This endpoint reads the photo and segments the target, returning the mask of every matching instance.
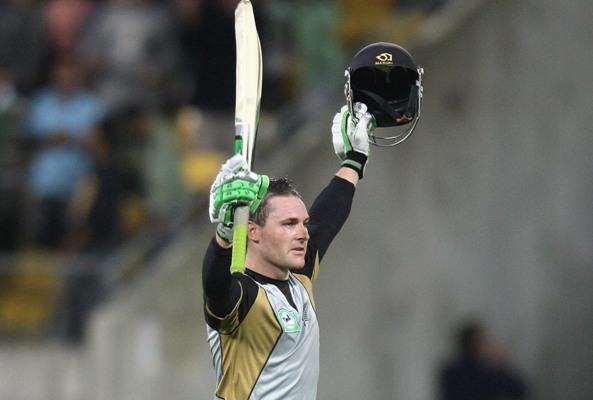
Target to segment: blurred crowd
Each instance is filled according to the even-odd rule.
[[[53,334],[76,341],[81,340],[89,311],[115,287],[113,275],[128,275],[129,266],[116,267],[109,257],[129,239],[149,236],[156,242],[168,228],[171,220],[204,198],[221,163],[231,154],[234,130],[235,54],[234,12],[237,0],[3,0],[0,5],[0,226],[0,336],[24,336]],[[277,115],[285,115],[291,132],[301,119],[294,105],[308,92],[326,92],[332,82],[339,82],[343,66],[338,28],[338,7],[333,1],[261,1],[254,4],[264,55],[264,94],[260,129]]]
[[[214,140],[198,137],[201,112],[230,113],[234,103],[234,60],[233,1],[191,1],[154,2],[149,0],[72,0],[28,1],[8,0],[0,4],[0,105],[2,226],[1,248],[9,251],[28,244],[49,249],[85,249],[111,245],[141,229],[149,216],[165,215],[173,209],[180,194],[203,187],[184,183],[182,165],[184,149],[223,151]],[[192,129],[182,129],[192,123]]]
[[[206,193],[219,166],[232,150],[230,134],[234,132],[235,51],[234,10],[238,0],[4,0],[0,2],[0,226],[0,256],[32,250],[60,254],[106,254],[148,227],[162,224]],[[342,90],[346,54],[360,46],[377,25],[385,25],[395,9],[436,10],[444,1],[430,0],[419,2],[379,0],[371,7],[356,0],[260,0],[253,3],[265,58],[261,125],[272,119],[275,136],[293,134],[320,101]],[[22,300],[31,298],[2,275],[0,305],[0,331],[4,331],[2,321],[14,321],[24,315]],[[34,281],[43,288],[60,286],[43,279]],[[39,304],[48,304],[47,297],[40,297]],[[0,262],[4,275],[7,263]]]
[[[0,3],[0,224],[0,251],[10,251],[30,245],[51,249],[85,249],[109,246],[139,231],[147,221],[167,219],[187,193],[204,191],[220,160],[230,152],[228,134],[233,131],[235,55],[234,20],[235,0],[6,0]],[[354,46],[363,38],[362,34],[396,8],[415,7],[406,1],[382,0],[370,8],[356,1],[284,0],[261,0],[254,4],[264,52],[265,62],[263,110],[272,115],[302,95],[313,97],[340,90],[342,69],[346,65],[343,46]],[[426,1],[414,5],[429,9],[439,6],[443,1]]]
[[[149,228],[166,225],[172,216],[205,194],[222,160],[231,152],[233,127],[235,71],[234,0],[181,0],[163,1],[141,0],[7,0],[0,2],[0,225],[0,332],[4,335],[38,334],[52,330],[75,340],[81,337],[86,313],[105,295],[106,276],[97,263],[124,242]],[[74,255],[75,262],[59,261],[66,254]],[[289,99],[278,90],[277,99]]]
[[[142,0],[7,0],[0,3],[0,222],[3,227],[0,237],[0,251],[11,251],[30,245],[47,249],[81,250],[108,247],[137,232],[149,221],[167,219],[187,193],[204,191],[220,160],[230,152],[229,132],[233,133],[235,55],[234,20],[235,0],[178,0],[164,1]],[[338,27],[338,7],[333,2],[307,1],[260,1],[255,7],[266,60],[264,112],[274,112],[305,91],[323,90],[339,80],[343,62]]]
[[[31,244],[50,249],[87,249],[111,245],[138,231],[149,217],[166,216],[184,192],[203,189],[199,184],[183,182],[183,152],[197,149],[223,152],[211,138],[198,138],[201,111],[228,115],[234,105],[234,60],[233,1],[200,1],[182,0],[160,3],[147,0],[113,0],[105,1],[77,0],[25,1],[9,0],[0,5],[0,127],[2,155],[2,249],[8,250]]]

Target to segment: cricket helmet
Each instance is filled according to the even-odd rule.
[[[351,66],[344,72],[347,79],[345,90],[346,98],[351,112],[354,103],[359,102],[366,104],[370,112],[375,118],[378,128],[398,127],[390,130],[387,136],[382,136],[376,131],[369,136],[370,143],[380,146],[394,146],[404,141],[413,133],[420,116],[423,88],[422,83],[423,69],[418,66],[408,51],[399,45],[383,42],[377,42],[369,45],[361,49],[353,58]]]

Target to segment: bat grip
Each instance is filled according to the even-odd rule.
[[[243,274],[245,271],[245,263],[247,247],[247,225],[249,217],[249,207],[245,206],[237,208],[234,213],[233,238],[232,256],[230,270],[231,274],[238,272]]]

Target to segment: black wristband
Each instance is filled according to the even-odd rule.
[[[346,159],[342,162],[341,166],[344,167],[350,168],[356,171],[359,175],[359,179],[362,179],[365,166],[368,159],[368,156],[362,153],[351,150],[346,155]]]

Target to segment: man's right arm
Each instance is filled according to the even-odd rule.
[[[240,276],[231,276],[230,268],[232,256],[232,239],[233,233],[232,216],[236,207],[242,205],[246,205],[252,208],[256,207],[262,199],[267,189],[268,178],[264,175],[259,175],[249,171],[245,160],[239,155],[235,155],[223,164],[211,188],[210,194],[209,215],[211,222],[217,223],[216,235],[211,241],[203,261],[202,280],[206,310],[209,321],[215,321],[209,325],[216,325],[231,314],[242,300],[243,295],[242,280]],[[248,307],[248,302],[244,302]]]
[[[218,318],[223,318],[230,313],[240,300],[241,294],[241,288],[239,282],[230,275],[229,268],[232,250],[230,245],[224,247],[219,244],[220,239],[217,235],[209,245],[204,258],[202,272],[202,282],[204,294],[204,300],[209,313]]]

